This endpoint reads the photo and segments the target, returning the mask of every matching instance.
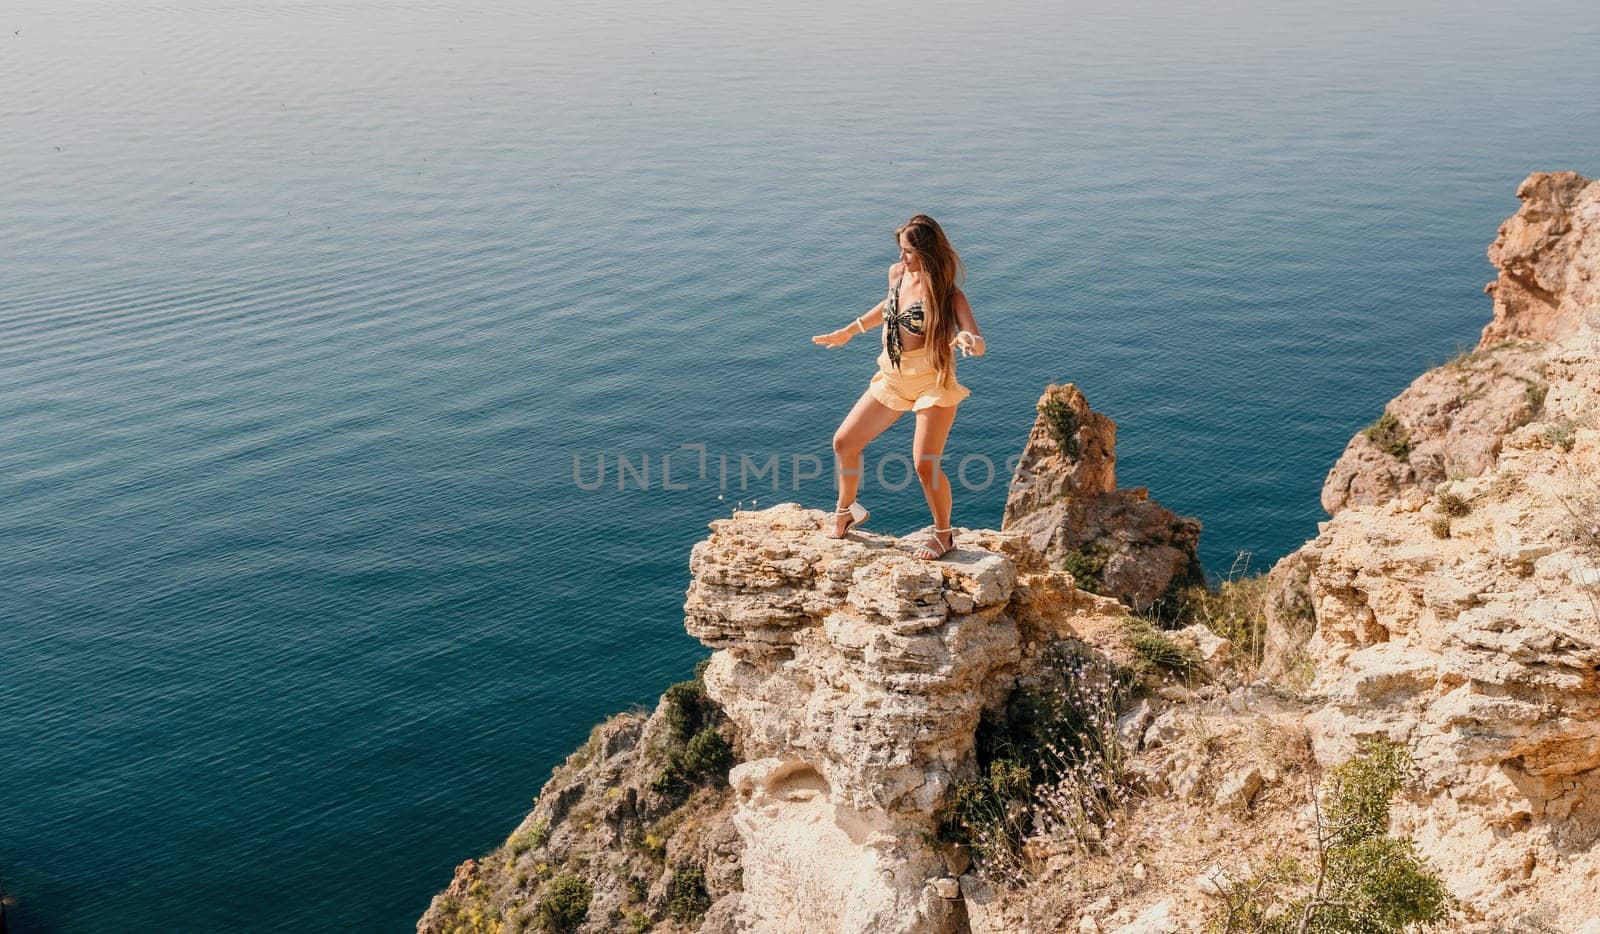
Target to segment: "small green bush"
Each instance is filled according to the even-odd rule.
[[[550,831],[548,821],[542,819],[537,821],[525,829],[513,835],[507,844],[513,858],[518,857],[529,850],[543,846],[548,839]]]
[[[1452,524],[1449,515],[1435,517],[1431,522],[1430,527],[1432,532],[1435,537],[1441,539],[1447,539],[1451,537],[1452,531]]]
[[[1187,677],[1199,667],[1199,659],[1191,647],[1158,629],[1142,618],[1130,616],[1124,621],[1130,646],[1140,659],[1138,674],[1144,674],[1159,667]]]
[[[561,934],[574,931],[585,920],[592,895],[592,886],[587,880],[569,871],[563,871],[549,881],[538,904],[537,915],[541,930]]]
[[[1267,574],[1258,574],[1222,581],[1214,591],[1205,585],[1192,585],[1176,589],[1162,614],[1146,613],[1145,617],[1175,629],[1199,623],[1233,644],[1234,650],[1232,658],[1253,668],[1262,661],[1265,649],[1266,622]],[[1151,628],[1159,634],[1162,630],[1153,623]],[[1308,598],[1305,611],[1310,612]]]
[[[1129,685],[1109,664],[1057,642],[1046,648],[1040,659],[1038,683],[1015,690],[1001,710],[984,712],[976,736],[977,777],[954,782],[941,809],[938,839],[970,845],[977,872],[1008,885],[1019,878],[1019,854],[1028,835],[1042,832],[1059,839],[1084,843],[1096,839],[1128,794],[1125,754],[1115,737],[1116,717]]]
[[[726,783],[727,774],[734,764],[734,757],[732,747],[715,726],[707,726],[694,735],[687,744],[681,758],[681,768],[690,775],[719,787]]]
[[[705,883],[703,871],[698,867],[686,866],[675,869],[668,890],[668,914],[675,922],[690,923],[702,917],[712,904]]]
[[[1387,836],[1391,800],[1409,773],[1411,761],[1403,746],[1383,740],[1368,740],[1355,757],[1332,770],[1324,787],[1325,805],[1318,810],[1317,864],[1306,868],[1288,856],[1273,860],[1259,873],[1228,887],[1222,908],[1207,919],[1207,931],[1284,934],[1401,934],[1413,925],[1429,925],[1443,920],[1453,902],[1440,878],[1425,864],[1411,839]]]
[[[635,823],[629,830],[627,842],[640,852],[656,862],[664,862],[666,855],[666,838],[669,834],[653,829],[648,829]],[[630,892],[635,892],[635,900],[644,901],[647,885],[636,891],[630,881]]]
[[[654,922],[646,912],[636,911],[627,914],[627,921],[629,934],[645,934],[654,926]]]
[[[947,818],[940,826],[939,838],[944,841],[969,845],[976,863],[982,867],[1004,865],[1014,859],[1027,835],[1028,826],[1023,817],[1032,800],[1033,784],[1028,766],[1007,757],[989,762],[979,778],[954,781],[947,793]]]
[[[1047,431],[1060,450],[1069,457],[1077,457],[1081,453],[1077,435],[1080,425],[1076,414],[1064,401],[1053,395],[1044,400],[1038,408],[1044,418]]]
[[[1528,404],[1530,412],[1530,417],[1535,417],[1542,411],[1548,390],[1548,384],[1529,382],[1525,387],[1525,398]]]
[[[1062,561],[1062,569],[1071,575],[1077,588],[1093,594],[1103,594],[1103,588],[1100,580],[1106,561],[1105,555],[1095,551],[1079,551],[1067,552]]]
[[[714,704],[704,692],[704,684],[696,679],[676,683],[668,687],[665,693],[668,704],[667,721],[674,743],[684,744],[714,717]]]
[[[1406,460],[1410,450],[1410,442],[1406,432],[1394,415],[1386,410],[1378,420],[1364,430],[1365,436],[1378,448],[1401,460]]]
[[[1542,436],[1546,443],[1560,448],[1565,451],[1570,451],[1575,444],[1576,436],[1577,421],[1568,417],[1564,417],[1553,422],[1544,429]]]
[[[653,793],[664,798],[673,798],[692,789],[692,783],[686,778],[676,757],[663,768],[652,778],[649,788]]]

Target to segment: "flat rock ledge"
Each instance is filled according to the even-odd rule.
[[[738,727],[740,763],[729,774],[735,800],[733,820],[745,843],[739,929],[760,932],[953,932],[967,930],[966,909],[934,839],[938,810],[953,780],[974,768],[974,736],[983,709],[1002,703],[1041,644],[1112,624],[1125,613],[1116,601],[1073,589],[1070,577],[1051,569],[1022,534],[957,528],[957,548],[939,562],[913,558],[910,545],[860,529],[837,541],[821,530],[828,513],[787,503],[710,522],[713,533],[692,549],[685,610],[687,631],[716,650],[703,676],[707,690]]]

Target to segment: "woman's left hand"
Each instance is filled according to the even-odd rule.
[[[960,330],[950,345],[960,350],[963,356],[975,355],[979,356],[983,355],[985,342],[981,336],[965,330]]]

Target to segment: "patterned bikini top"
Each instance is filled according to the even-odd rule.
[[[898,308],[898,294],[901,283],[897,282],[891,290],[883,316],[889,356],[895,368],[899,369],[902,350],[899,326],[903,324],[912,334],[925,335],[923,301],[920,299],[904,310]]]

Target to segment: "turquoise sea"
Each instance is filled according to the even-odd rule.
[[[606,715],[653,699],[705,653],[680,625],[689,547],[738,504],[832,506],[830,434],[871,376],[874,339],[829,351],[810,343],[882,298],[897,225],[918,211],[940,218],[969,266],[967,290],[991,352],[957,364],[974,396],[960,407],[946,457],[1002,465],[1020,449],[1044,384],[1070,379],[1119,424],[1119,480],[1204,523],[1203,558],[1212,577],[1264,567],[1315,533],[1320,482],[1350,436],[1417,374],[1473,344],[1490,313],[1486,249],[1530,170],[1600,169],[1600,10],[1589,0],[1501,3],[1048,2],[755,4],[722,0],[462,3],[313,0],[9,0],[0,10],[0,861],[15,931],[407,931],[460,860],[491,848],[512,829],[553,767]],[[870,479],[862,494],[878,532],[908,533],[928,521],[918,489],[886,490]],[[1004,475],[984,489],[956,489],[957,525],[998,524]],[[912,440],[907,416],[868,450],[868,469]],[[821,459],[821,476],[793,485],[793,457]],[[651,468],[616,488],[616,457]],[[738,464],[781,466],[740,489]],[[602,453],[612,466],[602,487],[584,490]]]

